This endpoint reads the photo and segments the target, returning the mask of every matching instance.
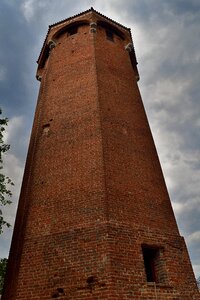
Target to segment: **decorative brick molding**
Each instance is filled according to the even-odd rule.
[[[91,22],[90,25],[90,32],[95,33],[96,33],[97,29],[97,24],[95,22]]]

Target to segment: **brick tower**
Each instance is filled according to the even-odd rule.
[[[200,299],[184,240],[179,234],[146,116],[137,84],[139,78],[136,59],[129,29],[104,16],[91,8],[85,12],[52,25],[50,27],[38,60],[37,78],[41,84],[27,160],[12,243],[3,300],[21,300],[74,299],[85,300],[102,299],[166,299],[171,300]]]

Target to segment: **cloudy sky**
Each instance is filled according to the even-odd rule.
[[[0,104],[4,113],[10,120],[5,137],[7,142],[11,145],[11,149],[4,159],[5,171],[13,180],[15,184],[13,191],[13,203],[4,213],[8,220],[13,224],[15,215],[34,112],[38,93],[39,83],[35,80],[36,62],[49,25],[85,10],[92,6],[100,12],[132,29],[139,70],[141,78],[139,84],[144,103],[158,152],[181,235],[185,237],[196,276],[200,276],[200,166],[200,40],[200,0],[74,0],[0,0]],[[0,258],[8,255],[12,232],[9,228],[0,238]]]

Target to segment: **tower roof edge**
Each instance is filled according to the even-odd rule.
[[[49,26],[50,29],[55,26],[61,24],[63,22],[65,22],[77,17],[78,17],[90,12],[94,12],[100,16],[103,17],[108,20],[119,26],[120,26],[125,29],[129,31],[130,31],[130,28],[127,27],[118,22],[117,22],[101,13],[96,10],[92,7],[91,8],[80,13],[74,15],[70,17],[57,22],[50,25]]]
[[[41,55],[42,55],[44,49],[50,32],[54,27],[66,22],[70,21],[78,17],[85,16],[83,15],[87,14],[91,12],[94,13],[99,16],[104,18],[108,21],[113,23],[113,24],[118,26],[124,29],[125,30],[127,30],[131,37],[131,29],[119,23],[95,10],[92,6],[91,8],[80,13],[79,13],[67,18],[52,24],[48,26],[48,30],[42,46],[37,62],[38,63],[39,63]]]

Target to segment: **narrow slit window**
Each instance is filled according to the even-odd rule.
[[[106,31],[106,35],[107,39],[113,42],[114,42],[114,33],[110,30],[107,29]]]

